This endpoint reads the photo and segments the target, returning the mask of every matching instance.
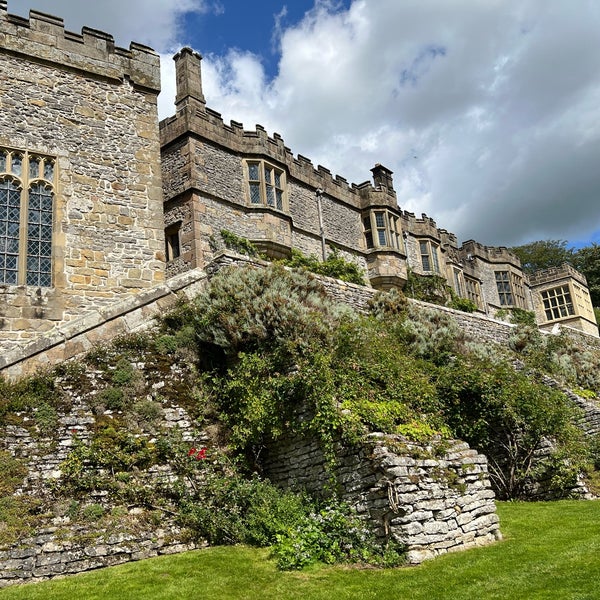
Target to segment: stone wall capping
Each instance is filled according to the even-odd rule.
[[[68,68],[100,77],[122,82],[125,77],[129,78],[133,84],[156,93],[160,92],[159,56],[153,49],[140,44],[131,44],[129,50],[116,48],[113,35],[87,27],[83,27],[81,34],[65,31],[63,18],[34,10],[30,11],[28,19],[5,13],[6,2],[3,9],[4,18],[0,19],[0,30],[3,35],[3,43],[1,51],[8,52],[49,63],[61,69]],[[39,35],[53,38],[53,43]]]

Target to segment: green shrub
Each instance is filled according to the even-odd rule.
[[[368,302],[370,312],[377,318],[384,319],[392,317],[401,318],[406,315],[408,308],[408,302],[402,291],[394,288],[388,291],[378,291]]]
[[[501,498],[523,498],[531,481],[543,479],[549,474],[553,477],[556,490],[567,489],[574,484],[574,474],[583,469],[585,461],[580,432],[573,424],[578,413],[563,393],[534,381],[523,372],[517,372],[509,363],[494,363],[489,361],[460,358],[438,370],[438,392],[443,403],[446,420],[455,435],[489,457],[490,476]],[[546,440],[552,440],[553,447],[548,458],[540,460],[538,454]]]
[[[376,539],[365,523],[344,503],[337,502],[329,504],[304,516],[296,526],[287,529],[284,533],[277,535],[277,540],[272,550],[278,566],[281,570],[298,570],[316,562],[322,562],[327,564],[344,563],[359,563],[391,567],[401,565],[405,558],[405,549],[402,545],[392,542],[386,543]]]
[[[307,256],[298,250],[292,248],[290,258],[277,261],[280,263],[294,269],[303,269],[319,275],[323,275],[359,285],[365,285],[364,274],[362,270],[356,263],[347,260],[342,257],[339,250],[334,247],[331,252],[323,262],[313,255]]]
[[[80,514],[82,518],[86,521],[97,521],[101,519],[105,514],[105,509],[99,504],[88,504],[81,509]]]
[[[408,268],[407,281],[404,287],[404,293],[409,297],[418,300],[443,305],[451,298],[451,289],[448,285],[445,278],[438,275],[420,275]]]
[[[447,302],[447,307],[451,308],[465,312],[470,313],[476,312],[478,310],[478,306],[471,300],[467,298],[463,298],[456,295],[453,292],[451,295],[451,300]]]
[[[256,257],[260,255],[255,245],[251,243],[248,239],[237,235],[230,231],[224,229],[219,232],[226,248],[230,249],[240,254],[246,255],[252,257]]]
[[[462,352],[465,338],[464,334],[452,316],[442,311],[410,305],[407,316],[395,329],[396,334],[407,351],[414,356],[428,360],[438,365],[445,364],[458,354]]]
[[[188,456],[187,466],[182,467],[186,483],[178,487],[182,496],[179,501],[180,512],[179,521],[192,532],[194,538],[206,540],[212,544],[232,544],[243,543],[258,546],[268,546],[274,543],[277,535],[298,522],[306,512],[307,498],[302,495],[280,490],[269,482],[260,478],[255,474],[249,477],[243,476],[235,464],[218,452],[204,449],[203,458],[198,460],[196,455]]]
[[[125,395],[123,389],[116,387],[108,386],[110,387],[105,388],[98,393],[95,400],[95,404],[104,406],[106,409],[118,411],[125,409]]]
[[[28,471],[24,461],[14,458],[8,451],[0,451],[0,497],[12,495],[22,482]]]
[[[246,268],[236,268],[224,269],[212,279],[210,287],[194,301],[192,317],[198,339],[202,342],[219,346],[231,357],[235,357],[239,351],[245,352],[261,348],[278,349],[288,356],[306,350],[314,342],[324,342],[341,316],[351,312],[349,308],[336,307],[327,297],[320,283],[308,274],[287,270],[276,264],[264,269]]]

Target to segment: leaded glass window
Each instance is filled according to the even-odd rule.
[[[402,250],[402,246],[398,218],[394,213],[386,210],[375,210],[370,212],[367,216],[363,216],[363,225],[366,244],[367,249],[380,248],[393,248],[398,250]]]
[[[541,292],[545,313],[547,320],[551,320],[558,319],[574,315],[575,313],[570,291],[568,284],[547,290]]]
[[[514,304],[513,300],[512,289],[510,284],[509,273],[508,271],[496,271],[495,276],[499,298],[500,305],[505,306],[509,306]]]
[[[0,283],[9,284],[16,284],[18,280],[18,262],[20,237],[19,233],[20,224],[21,191],[15,180],[5,179],[0,182]]]
[[[0,147],[0,284],[29,285],[40,287],[48,287],[52,285],[52,244],[53,232],[55,160],[49,157]]]
[[[247,161],[248,185],[249,199],[251,204],[269,206],[280,210],[284,210],[285,183],[285,173],[280,169],[263,161]]]
[[[424,272],[431,272],[440,273],[440,267],[438,253],[438,245],[428,240],[420,240],[419,245],[422,268]]]

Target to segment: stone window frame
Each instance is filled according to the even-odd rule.
[[[168,262],[172,261],[181,256],[181,241],[180,234],[182,225],[182,221],[178,221],[165,228],[165,253],[166,261]]]
[[[576,314],[575,307],[573,300],[573,296],[569,284],[564,284],[544,290],[540,292],[545,315],[547,321],[553,321],[577,315]]]
[[[466,292],[463,273],[461,269],[453,267],[453,278],[454,286],[456,294],[460,297],[466,297]]]
[[[56,244],[57,157],[34,151],[18,149],[0,145],[0,185],[5,186],[6,196],[0,198],[0,217],[4,217],[0,222],[0,285],[23,285],[48,288],[53,287],[55,266],[54,251]],[[18,206],[13,205],[12,218],[10,208],[10,192],[18,192]],[[18,235],[11,235],[11,229],[15,229],[18,224]]]
[[[470,300],[480,308],[482,307],[481,296],[481,287],[479,282],[475,279],[468,276],[464,275],[465,289],[466,293],[466,297]]]
[[[265,207],[284,212],[288,212],[287,189],[287,178],[286,171],[282,168],[264,159],[248,158],[243,160],[244,177],[246,184],[247,202],[250,206],[257,207]]]
[[[367,250],[382,249],[391,249],[403,251],[403,247],[400,223],[400,217],[386,209],[371,209],[368,213],[364,214],[362,218],[365,242]]]
[[[418,239],[419,250],[419,254],[421,261],[422,270],[426,273],[432,273],[440,275],[441,273],[439,251],[439,244],[429,239]]]
[[[509,306],[525,308],[525,295],[523,282],[523,278],[508,270],[499,270],[494,272],[499,302],[501,306]]]
[[[499,302],[501,306],[514,306],[514,299],[510,279],[510,271],[506,270],[494,272]]]

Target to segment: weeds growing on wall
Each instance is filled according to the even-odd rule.
[[[357,264],[344,258],[337,247],[333,247],[325,260],[320,260],[314,255],[307,256],[296,249],[292,249],[290,258],[277,261],[280,263],[291,268],[296,269],[306,270],[313,273],[338,279],[343,281],[360,285],[365,285],[364,273]]]
[[[101,502],[89,502],[90,492],[111,500],[126,516],[129,506],[144,507],[149,519],[174,518],[197,538],[219,543],[274,544],[282,568],[298,568],[315,560],[356,560],[387,565],[402,549],[370,546],[369,536],[355,524],[355,516],[335,500],[335,480],[321,501],[278,491],[258,475],[261,452],[270,441],[291,432],[309,432],[320,442],[331,477],[335,475],[337,443],[353,444],[372,431],[399,433],[421,442],[436,436],[461,438],[488,455],[494,485],[503,498],[523,498],[532,482],[544,480],[556,493],[570,488],[581,471],[598,469],[596,445],[586,445],[572,424],[576,416],[564,395],[539,383],[544,373],[594,393],[598,391],[599,356],[582,350],[560,336],[545,336],[523,324],[517,327],[509,348],[467,341],[449,314],[415,308],[397,291],[375,295],[369,315],[359,315],[332,302],[312,274],[273,265],[266,269],[242,268],[223,270],[201,296],[163,316],[153,334],[126,336],[92,351],[80,365],[74,363],[16,384],[0,383],[0,423],[28,423],[33,431],[50,435],[66,400],[62,390],[87,386],[86,371],[93,370],[94,392],[90,397],[97,417],[89,440],[80,440],[73,431],[73,446],[55,490],[64,505],[60,514],[101,524],[118,517]],[[192,448],[174,431],[165,434],[157,425],[171,398],[186,407],[199,426],[212,432],[205,446]],[[25,507],[5,499],[0,500],[0,513],[14,522],[13,533],[28,525],[17,518],[43,507]],[[0,466],[6,485],[17,485],[23,464],[5,460]],[[163,484],[143,477],[147,469],[168,469]],[[547,450],[544,460],[533,460],[544,446]]]

